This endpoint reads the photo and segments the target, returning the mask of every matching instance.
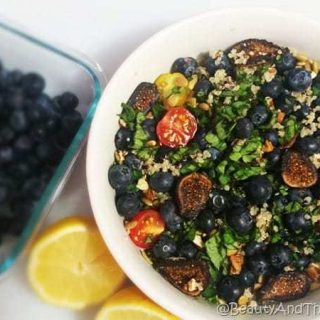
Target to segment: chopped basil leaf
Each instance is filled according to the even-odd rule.
[[[215,267],[219,270],[223,264],[226,259],[226,250],[223,246],[221,237],[219,232],[217,232],[210,237],[210,239],[205,242],[205,245],[206,251],[211,261]]]

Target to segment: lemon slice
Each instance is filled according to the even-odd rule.
[[[70,217],[62,220],[48,228],[36,241],[31,251],[28,266],[28,277],[31,285],[38,295],[47,302],[57,305],[75,309],[82,309],[88,306],[95,305],[103,301],[117,290],[121,285],[125,279],[125,275],[116,263],[106,247],[93,220],[88,218],[80,217]]]
[[[121,290],[114,295],[109,299],[107,301],[96,316],[95,320],[177,320],[179,319],[162,308],[153,302],[148,298],[140,291],[134,287],[130,287]]]

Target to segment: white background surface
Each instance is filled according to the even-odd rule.
[[[0,15],[24,26],[35,34],[49,42],[59,42],[85,54],[100,64],[109,79],[116,69],[129,53],[144,40],[163,27],[179,19],[212,9],[230,7],[259,6],[266,6],[301,12],[316,19],[320,19],[320,2],[316,0],[299,1],[275,0],[262,1],[230,0],[163,0],[159,1],[141,0],[93,0],[89,1],[81,0],[0,0]],[[96,310],[91,310],[84,312],[73,312],[49,306],[41,302],[29,289],[25,276],[25,263],[22,259],[15,269],[0,282],[0,320],[85,320],[93,319]],[[82,155],[66,188],[50,214],[50,220],[55,220],[62,216],[75,213],[91,212],[86,189],[84,155]],[[303,36],[303,26],[301,26],[301,35],[296,36]]]

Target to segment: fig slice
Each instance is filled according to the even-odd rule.
[[[146,82],[141,82],[136,88],[130,97],[127,103],[133,107],[134,108],[139,110],[140,111],[148,111],[153,104],[158,100],[160,95],[158,90],[155,84]]]
[[[305,272],[286,272],[278,275],[270,278],[265,285],[261,288],[259,293],[261,302],[283,302],[298,299],[303,297],[307,294],[310,289],[310,280]]]
[[[285,183],[289,186],[295,188],[307,188],[312,186],[317,183],[318,176],[317,169],[309,159],[304,155],[298,152],[294,151],[288,151],[284,156],[282,162],[282,177]]]
[[[237,43],[230,47],[227,51],[229,57],[233,63],[240,65],[252,66],[261,64],[268,63],[272,64],[275,60],[278,54],[282,53],[282,48],[274,43],[261,39],[247,39]],[[234,49],[238,53],[243,51],[245,56],[248,57],[244,63],[235,62],[232,52]]]
[[[187,260],[183,258],[171,258],[166,260],[162,260],[155,263],[155,267],[164,278],[168,281],[174,286],[182,292],[188,295],[195,297],[200,295],[203,290],[207,287],[210,279],[209,270],[207,265],[204,261],[200,260]]]
[[[198,173],[192,173],[182,178],[182,179],[179,183],[177,189],[177,195],[180,212],[181,216],[192,219],[198,215],[200,211],[204,209],[209,198],[209,195],[212,188],[212,183],[210,179],[206,175]]]

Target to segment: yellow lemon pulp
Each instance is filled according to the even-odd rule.
[[[50,303],[61,306],[77,309],[81,309],[101,302],[111,295],[121,286],[125,279],[125,275],[116,263],[106,247],[93,220],[88,218],[79,217],[66,218],[51,226],[38,238],[31,250],[28,266],[28,277],[31,285],[41,298]]]
[[[162,308],[153,302],[148,298],[140,291],[134,287],[130,287],[121,290],[114,295],[109,299],[107,301],[97,315],[95,320],[177,320],[179,319]]]

